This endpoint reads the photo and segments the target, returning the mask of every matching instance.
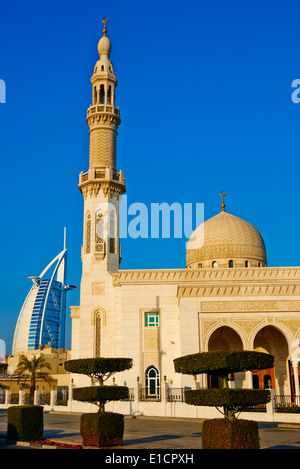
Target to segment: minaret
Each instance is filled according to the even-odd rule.
[[[106,28],[107,18],[102,19],[104,24],[103,35],[98,44],[99,59],[96,63],[91,81],[92,85],[92,102],[87,111],[87,123],[89,127],[90,142],[89,155],[89,171],[80,173],[79,186],[84,198],[84,223],[82,252],[83,274],[88,273],[95,274],[100,271],[114,272],[118,270],[121,257],[119,239],[119,209],[120,195],[126,191],[123,171],[117,172],[116,153],[117,130],[121,121],[119,108],[115,104],[115,90],[117,86],[117,80],[112,63],[110,59],[111,45]]]

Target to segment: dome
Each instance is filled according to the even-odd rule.
[[[267,262],[265,245],[262,237],[256,228],[246,221],[231,214],[226,212],[223,207],[221,212],[198,226],[189,239],[186,252],[186,265],[188,268],[211,267],[257,267],[266,266]]]
[[[103,37],[99,40],[98,47],[99,56],[101,57],[101,55],[106,54],[109,58],[111,51],[111,43],[107,36],[101,36]]]

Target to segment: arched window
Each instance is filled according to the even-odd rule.
[[[258,262],[258,267],[261,267],[261,262]]]
[[[93,105],[96,105],[97,103],[97,93],[96,86],[94,86],[93,91]]]
[[[198,266],[198,268],[202,268],[202,263],[199,263]]]
[[[229,260],[228,266],[229,268],[233,268],[233,260]]]
[[[245,268],[248,268],[248,260],[245,260]]]
[[[103,237],[104,227],[104,219],[103,215],[99,210],[96,214],[96,218],[95,241],[95,251],[99,253],[104,253],[104,241]]]
[[[86,229],[85,238],[85,251],[87,254],[91,252],[91,216],[89,212],[88,212],[86,216],[86,222],[85,231]]]
[[[217,268],[218,266],[218,265],[217,261],[213,261],[212,264],[212,268]]]
[[[105,96],[104,85],[102,85],[104,84],[100,85],[100,104],[104,104],[105,102]]]
[[[111,87],[110,85],[108,89],[107,100],[107,104],[110,105],[111,105],[111,93],[112,95],[111,91]]]
[[[153,366],[151,366],[147,368],[145,376],[146,380],[145,379],[146,385],[146,397],[151,398],[159,398],[160,396],[160,385],[159,372],[157,368]]]
[[[101,312],[99,311],[98,310],[95,314],[95,357],[101,357]]]

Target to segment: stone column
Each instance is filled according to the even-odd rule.
[[[24,405],[25,403],[25,392],[24,390],[20,390],[19,393],[19,405]]]
[[[271,398],[270,402],[266,404],[267,412],[267,413],[274,414],[275,410],[275,391],[274,389],[270,389],[270,392]]]
[[[294,378],[295,392],[296,396],[299,396],[300,393],[299,386],[298,368],[299,364],[298,359],[297,361],[292,361],[292,364],[294,372]]]
[[[10,403],[10,400],[11,392],[12,391],[8,390],[6,391],[5,392],[5,405],[7,408]]]
[[[40,392],[39,390],[35,390],[34,393],[34,405],[39,405],[40,403]]]
[[[253,389],[253,388],[252,371],[246,371],[246,385],[245,387],[249,389]]]
[[[52,410],[56,404],[57,400],[57,391],[55,390],[51,390],[50,393],[50,406]]]

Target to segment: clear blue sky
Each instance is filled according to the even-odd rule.
[[[169,1],[103,1],[20,1],[2,2],[0,38],[1,50],[0,77],[6,84],[6,104],[0,103],[1,207],[1,264],[0,339],[4,339],[10,354],[14,329],[20,309],[31,284],[27,277],[39,274],[51,259],[63,248],[63,227],[67,226],[68,282],[80,285],[83,199],[77,187],[80,170],[87,170],[89,140],[85,112],[91,102],[90,78],[98,56],[97,44],[102,34],[102,16],[109,17],[108,34],[112,44],[111,56],[119,82],[116,98],[122,118],[118,139],[118,169],[124,171],[127,183],[128,203],[142,202],[148,205],[154,202],[204,203],[206,220],[220,211],[220,190],[226,191],[226,210],[256,225],[265,240],[269,266],[300,266],[299,239],[299,191],[300,105],[292,102],[292,81],[300,78],[299,37],[300,6],[298,1]],[[185,239],[175,240],[123,240],[123,257],[121,268],[168,268],[185,267]],[[69,293],[68,305],[79,304],[79,290]],[[70,322],[68,318],[67,345],[70,346]]]

